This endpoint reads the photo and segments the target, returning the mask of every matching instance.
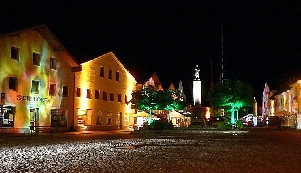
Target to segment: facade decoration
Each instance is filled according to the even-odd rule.
[[[70,128],[73,124],[72,116],[73,114],[73,102],[74,74],[72,70],[78,66],[76,62],[64,47],[55,37],[45,25],[38,26],[10,33],[0,36],[0,76],[1,108],[0,115],[1,132],[14,133],[20,133],[29,132],[31,126],[48,126]]]

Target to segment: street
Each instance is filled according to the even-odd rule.
[[[0,142],[1,146],[0,150],[1,172],[124,172],[147,172],[145,173],[157,172],[232,172],[300,172],[301,168],[301,131],[294,131],[262,129],[253,129],[246,133],[167,133],[161,132],[150,135],[146,134],[130,134],[129,132],[103,133],[92,132],[80,133],[65,133],[49,135],[2,135]]]

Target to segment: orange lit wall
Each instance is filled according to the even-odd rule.
[[[131,101],[131,94],[134,89],[136,82],[134,78],[125,68],[113,53],[110,52],[94,59],[81,64],[82,68],[82,71],[76,73],[75,88],[80,88],[81,93],[79,97],[75,96],[75,104],[74,108],[75,116],[75,124],[78,126],[83,126],[89,130],[111,130],[125,128],[129,118],[129,114],[133,111],[130,107],[130,103],[125,103],[125,96],[127,97],[127,101]],[[100,77],[100,68],[104,67],[104,77]],[[95,92],[96,90],[100,92],[99,99],[95,98]],[[107,100],[103,100],[103,92],[107,92]],[[114,101],[110,101],[110,93],[114,93]],[[87,90],[90,89],[91,97],[87,99]],[[119,72],[119,81],[116,80],[116,72]],[[109,79],[109,69],[112,73],[112,79]],[[118,94],[121,94],[121,101],[118,103]],[[111,118],[111,124],[108,124],[108,118]]]

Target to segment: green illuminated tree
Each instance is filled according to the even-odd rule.
[[[179,91],[170,90],[162,91],[155,90],[153,89],[145,88],[141,90],[137,90],[132,93],[132,98],[131,102],[135,105],[138,110],[145,110],[149,111],[149,118],[148,123],[149,125],[152,121],[152,111],[155,110],[181,110],[185,108],[188,104],[184,95]]]
[[[239,110],[243,107],[250,108],[252,108],[254,99],[253,91],[252,87],[248,84],[242,82],[238,80],[239,81],[233,81],[227,80],[223,83],[221,83],[214,86],[210,89],[208,95],[208,99],[212,106],[216,109],[223,109],[231,111],[231,123],[234,124],[235,120],[234,111],[238,111]]]

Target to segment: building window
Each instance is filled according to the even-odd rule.
[[[12,46],[11,49],[11,59],[18,60],[19,60],[20,50],[19,48]]]
[[[109,69],[109,79],[113,80],[112,79],[112,71],[113,70]]]
[[[110,101],[114,101],[114,93],[110,93]]]
[[[18,81],[19,80],[15,77],[10,77],[9,80],[9,89],[16,91],[17,91]]]
[[[63,86],[63,90],[62,95],[64,97],[68,97],[68,86]]]
[[[102,115],[103,115],[101,111],[99,111],[97,117],[96,125],[102,125]]]
[[[119,76],[120,78],[119,71],[116,71],[116,81],[120,81],[120,79]]]
[[[50,69],[52,69],[56,70],[57,69],[56,64],[56,58],[52,58],[51,56],[50,61]]]
[[[100,99],[100,91],[99,90],[95,90],[95,99]]]
[[[42,54],[38,53],[33,52],[32,56],[33,64],[34,65],[40,66],[40,63],[41,55]]]
[[[104,67],[101,66],[100,69],[100,77],[104,77]]]
[[[108,118],[107,119],[107,125],[112,125],[112,118],[110,117]]]
[[[103,93],[103,100],[107,101],[107,94],[104,90]]]
[[[81,97],[81,90],[82,89],[78,88],[76,90],[76,97]]]
[[[118,102],[121,102],[121,94],[118,94]]]
[[[86,97],[90,99],[92,98],[92,96],[91,89],[87,89],[87,93]]]
[[[34,94],[39,94],[39,88],[40,82],[37,80],[32,80],[31,93]]]
[[[56,84],[50,84],[49,95],[54,96],[55,96],[56,92]]]
[[[127,103],[127,95],[125,95],[124,100],[125,98],[125,103]]]

